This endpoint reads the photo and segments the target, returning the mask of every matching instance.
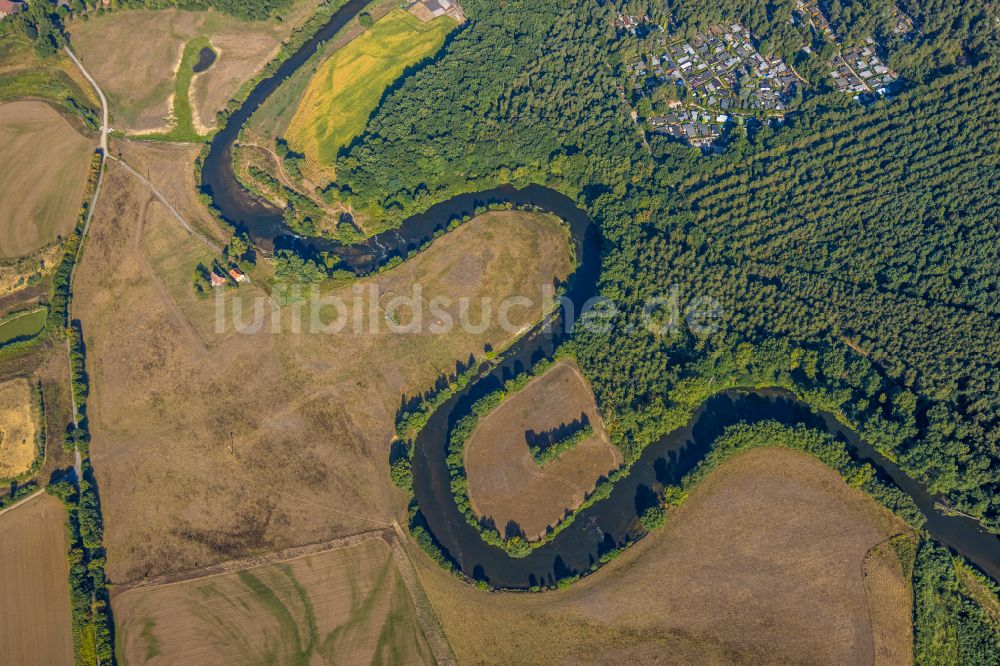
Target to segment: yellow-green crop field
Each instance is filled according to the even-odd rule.
[[[307,87],[288,128],[286,138],[293,150],[303,153],[312,165],[322,170],[329,170],[339,150],[362,133],[372,112],[376,109],[383,93],[409,67],[434,54],[443,44],[448,33],[458,24],[446,15],[423,23],[409,13],[396,9],[376,22],[373,26],[333,55],[319,68]]]

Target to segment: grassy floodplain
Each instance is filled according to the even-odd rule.
[[[304,154],[312,166],[329,172],[339,151],[362,133],[372,112],[376,109],[385,90],[410,67],[435,53],[443,45],[446,35],[458,25],[449,17],[443,15],[424,24],[409,13],[397,9],[392,11],[326,61],[312,78],[290,122],[286,135],[292,149]]]
[[[89,356],[101,360],[89,369],[95,392],[88,403],[92,453],[107,527],[108,575],[115,584],[241,557],[253,552],[352,534],[398,517],[400,498],[385,465],[401,397],[419,394],[473,355],[481,361],[487,348],[503,349],[514,336],[499,325],[495,312],[486,331],[459,326],[459,298],[488,298],[496,304],[513,295],[531,295],[536,307],[515,310],[511,323],[517,328],[541,318],[541,286],[566,278],[573,268],[565,227],[552,216],[522,211],[493,211],[458,227],[403,264],[357,283],[363,297],[371,303],[409,294],[419,281],[425,302],[438,296],[451,299],[447,313],[457,325],[441,336],[430,332],[433,313],[425,313],[425,333],[409,335],[391,333],[380,315],[378,332],[354,331],[351,314],[340,332],[312,332],[308,308],[299,334],[291,329],[292,308],[260,312],[269,322],[254,334],[234,333],[235,301],[227,300],[224,333],[215,333],[214,299],[198,300],[190,284],[197,258],[184,246],[176,249],[189,262],[185,269],[166,256],[181,233],[140,184],[116,165],[110,165],[75,284],[77,315],[83,323]],[[123,154],[174,200],[169,173],[183,173],[194,148],[135,142]],[[230,299],[251,298],[239,319],[249,325],[255,320],[252,292],[266,283],[258,280],[231,291]],[[329,296],[354,299],[353,285],[330,286]],[[143,452],[161,444],[175,453],[151,460]],[[281,333],[272,335],[273,317],[282,317]],[[150,410],[150,419],[132,418],[141,410]],[[206,491],[191,494],[192,483]],[[481,321],[477,307],[471,321]]]
[[[173,127],[168,133],[144,135],[139,138],[173,141],[190,142],[197,142],[204,138],[195,125],[193,115],[191,99],[191,86],[195,73],[193,69],[195,65],[199,60],[200,52],[211,44],[207,36],[199,36],[186,43],[175,79],[175,87],[173,99]]]
[[[282,20],[246,21],[211,10],[205,11],[132,9],[109,12],[86,21],[73,21],[69,26],[74,49],[108,96],[114,128],[125,133],[165,135],[175,128],[171,116],[182,112],[177,107],[177,89],[187,89],[193,126],[202,136],[215,128],[216,116],[247,81],[260,72],[275,55],[294,30],[315,13],[320,0],[294,0],[282,14]],[[199,48],[193,48],[191,43],[209,39],[219,58],[207,71],[192,77],[191,67],[197,60]],[[185,62],[193,50],[193,61]]]
[[[871,548],[908,529],[901,521],[817,460],[788,449],[764,448],[739,454],[717,467],[670,516],[664,527],[651,533],[597,573],[566,589],[543,594],[488,594],[462,582],[426,559],[420,562],[417,572],[460,663],[870,663],[875,645],[892,642],[893,655],[912,650],[912,639],[906,633],[884,636],[881,629],[905,625],[912,611],[890,592],[909,587],[900,567],[886,569],[884,579],[895,573],[897,578],[872,591],[866,589],[862,566]],[[869,607],[882,613],[877,623],[869,619]]]

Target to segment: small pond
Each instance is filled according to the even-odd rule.
[[[200,73],[205,71],[211,67],[216,60],[217,56],[216,52],[211,47],[203,47],[199,53],[198,61],[193,65],[192,70],[195,73]]]
[[[12,317],[0,323],[0,346],[9,344],[29,339],[40,333],[45,324],[47,313],[47,308],[39,308],[34,310],[22,313]]]

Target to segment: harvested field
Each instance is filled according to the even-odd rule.
[[[465,448],[465,465],[469,482],[470,502],[477,515],[490,517],[501,530],[511,522],[516,523],[529,539],[541,538],[549,526],[554,526],[564,515],[578,507],[600,478],[623,463],[621,452],[609,442],[587,382],[573,361],[560,361],[542,376],[534,379],[521,391],[509,398],[480,422]],[[537,464],[528,449],[525,433],[549,431],[584,417],[594,430],[591,436],[543,467]]]
[[[119,658],[123,663],[230,664],[272,663],[283,664],[372,663],[415,664],[434,662],[417,619],[415,609],[386,542],[378,537],[361,543],[266,566],[158,586],[132,589],[112,600],[119,632]]]
[[[375,110],[384,91],[409,67],[432,55],[443,45],[445,38],[457,25],[453,18],[443,16],[424,24],[407,12],[396,8],[328,59],[317,71],[310,82],[287,129],[286,136],[292,149],[304,154],[310,164],[319,169],[326,169],[332,165],[339,150],[363,132],[371,113]]]
[[[37,446],[39,430],[39,418],[32,388],[26,379],[16,379],[0,384],[0,479],[13,478],[29,470],[37,455]]]
[[[13,257],[29,254],[73,230],[84,197],[90,160],[97,142],[80,134],[62,115],[47,104],[35,101],[0,103],[0,137],[5,163],[5,177],[0,184],[0,257]]]
[[[0,595],[0,643],[3,663],[27,665],[73,664],[66,536],[66,512],[58,499],[42,494],[0,514]]]
[[[150,10],[120,10],[70,24],[70,29],[75,50],[108,97],[114,128],[134,132],[149,132],[166,129],[171,117],[176,76],[185,45],[196,38],[207,38],[219,57],[210,69],[193,77],[190,94],[195,126],[203,131],[215,126],[215,116],[237,92],[242,85],[256,74],[277,54],[282,40],[312,15],[320,0],[299,0],[283,14],[283,21],[247,22],[214,11]],[[114,49],[107,49],[108,43],[117,45]]]
[[[89,408],[94,466],[102,492],[111,581],[119,583],[363,531],[405,518],[400,496],[388,475],[388,449],[402,395],[426,390],[439,375],[490,345],[499,349],[513,337],[494,321],[482,331],[453,329],[445,333],[393,334],[375,304],[377,332],[347,326],[338,333],[312,332],[310,309],[304,307],[301,333],[289,323],[295,308],[286,306],[275,318],[269,301],[261,299],[261,325],[255,333],[234,333],[232,302],[227,300],[224,333],[215,336],[215,310],[194,299],[189,277],[200,256],[180,237],[171,256],[175,235],[156,210],[162,207],[123,170],[111,165],[92,225],[87,250],[76,276],[77,314],[83,321],[93,385]],[[362,298],[410,294],[419,282],[424,303],[435,296],[451,297],[455,313],[459,297],[489,296],[495,304],[513,293],[534,296],[573,269],[565,228],[548,215],[497,211],[462,226],[398,268],[364,281],[358,288]],[[186,153],[133,145],[126,158],[140,170],[145,156],[154,182],[169,181],[168,155],[177,152],[176,178],[187,172]],[[543,305],[514,312],[526,321],[539,318]],[[332,295],[351,300],[355,289],[346,287]],[[255,312],[246,307],[239,318],[250,326]]]
[[[460,663],[792,663],[836,664],[873,662],[875,650],[862,567],[869,548],[906,529],[900,521],[815,459],[786,449],[757,449],[729,460],[709,475],[681,507],[668,513],[667,524],[623,553],[618,559],[566,590],[537,595],[485,593],[458,581],[424,557],[417,562],[421,580]],[[886,602],[897,617],[910,609],[900,598]]]
[[[874,665],[901,665],[913,663],[913,614],[912,561],[905,567],[890,539],[873,547],[865,558],[863,572],[872,628],[874,648]],[[910,551],[915,552],[916,544],[910,544]],[[896,539],[905,539],[909,537],[901,536]]]

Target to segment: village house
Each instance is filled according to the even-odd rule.
[[[0,0],[0,19],[12,15],[25,8],[25,4],[20,0]]]
[[[209,277],[211,285],[213,288],[225,285],[227,281],[225,277],[219,275],[212,270]]]
[[[229,270],[229,274],[237,283],[247,282],[249,278],[237,268],[232,268]]]

